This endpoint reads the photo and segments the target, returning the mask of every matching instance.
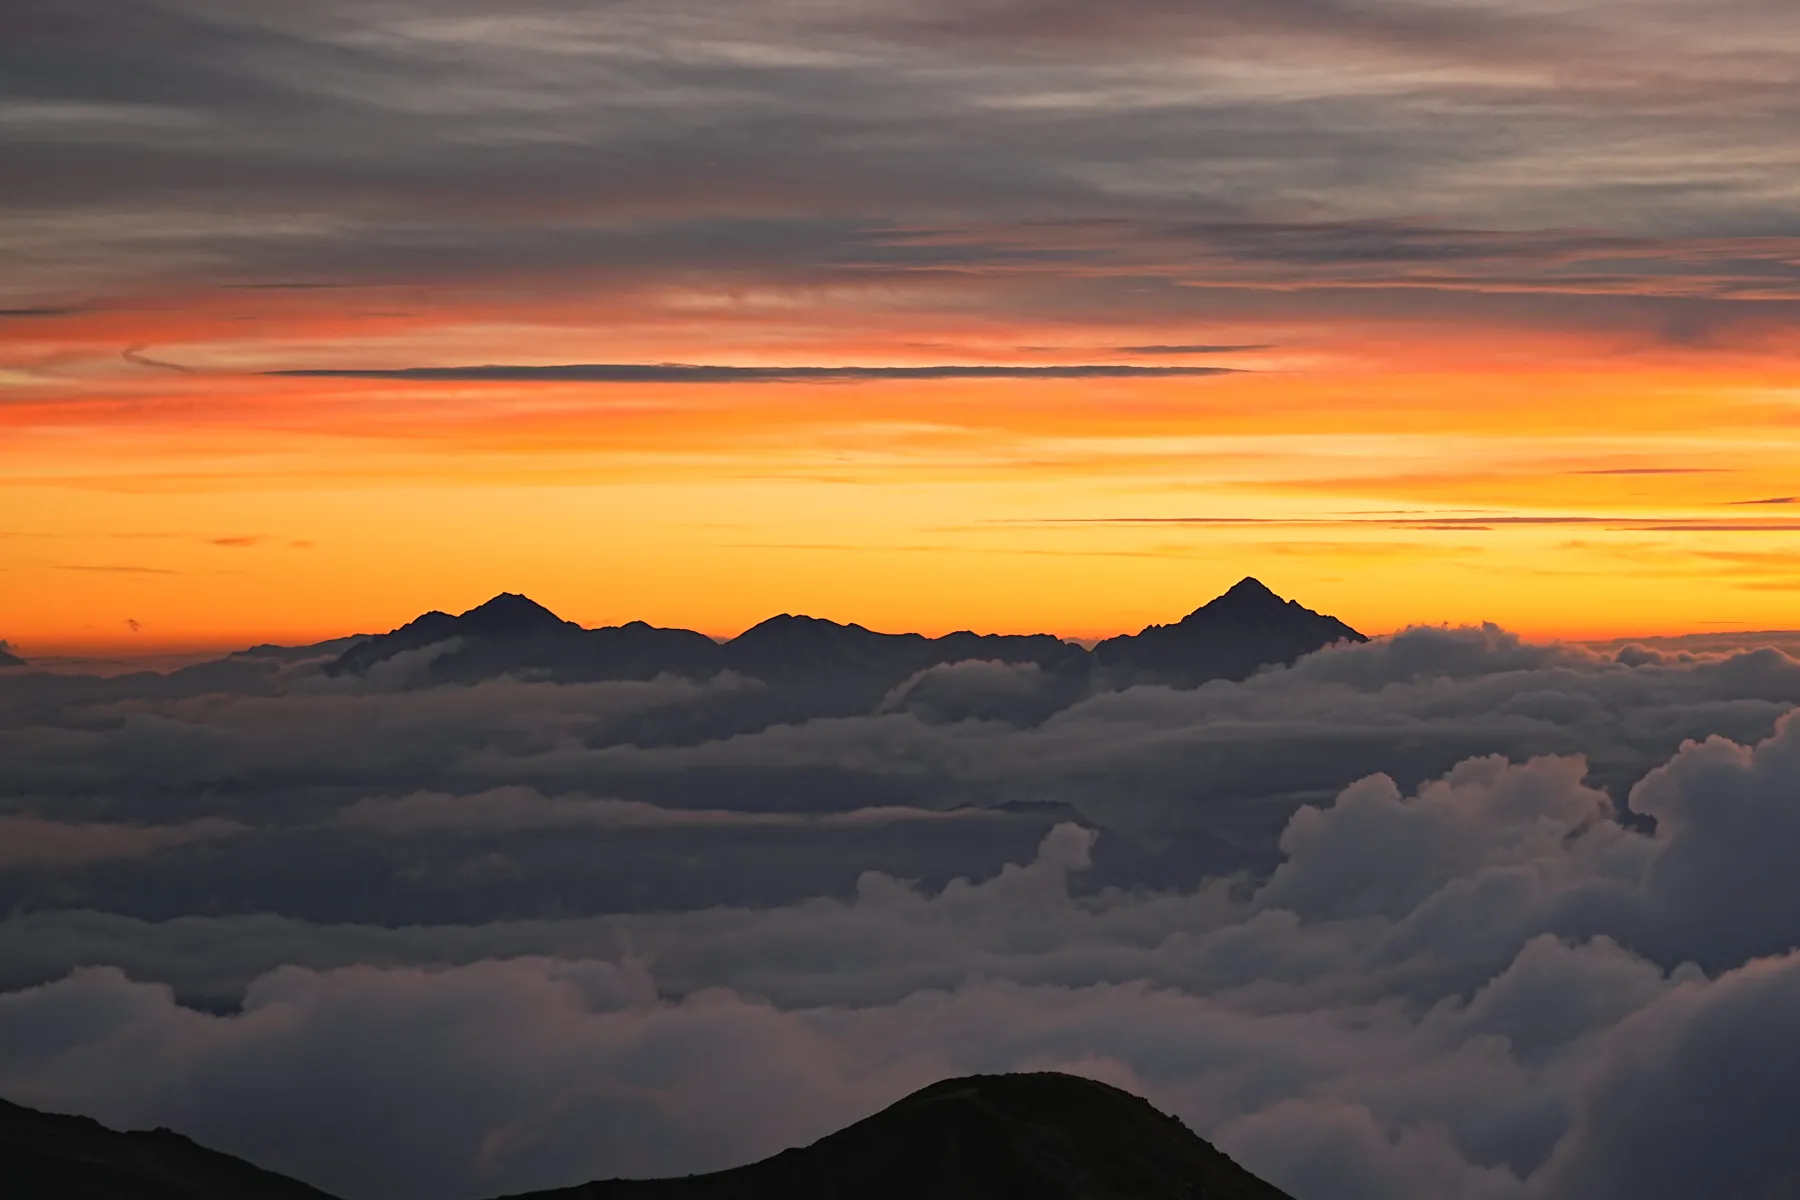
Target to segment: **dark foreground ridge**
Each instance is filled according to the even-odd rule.
[[[838,1200],[1028,1200],[1288,1200],[1286,1194],[1263,1182],[1148,1102],[1108,1085],[1070,1075],[1039,1073],[962,1078],[939,1083],[812,1145],[734,1170],[673,1180],[602,1182],[513,1200]]]
[[[16,667],[26,665],[25,660],[12,653],[6,642],[0,640],[0,668]]]
[[[0,1101],[0,1194],[18,1200],[333,1200],[325,1193],[237,1158],[207,1149],[170,1130],[116,1132],[88,1118],[48,1114]]]
[[[327,668],[329,673],[364,675],[408,654],[414,661],[394,663],[411,679],[425,683],[471,682],[511,673],[559,681],[648,680],[664,674],[706,679],[726,671],[762,681],[785,694],[806,692],[805,715],[865,710],[910,677],[935,666],[977,660],[1035,666],[1073,688],[1155,682],[1190,687],[1215,679],[1242,680],[1264,666],[1283,665],[1338,641],[1367,640],[1343,622],[1282,598],[1254,579],[1246,579],[1181,621],[1102,642],[1091,652],[1051,635],[980,635],[965,631],[931,639],[916,633],[889,634],[805,616],[775,616],[723,644],[690,630],[657,628],[641,622],[590,630],[566,621],[526,597],[508,593],[460,615],[429,612],[397,630],[358,641]]]
[[[1290,1200],[1150,1104],[1110,1085],[1059,1073],[975,1076],[938,1083],[813,1144],[737,1169],[680,1179],[598,1182],[512,1200],[998,1200]],[[7,1181],[6,1195],[24,1200],[329,1200],[324,1193],[204,1148],[168,1131],[118,1134],[84,1118],[52,1116],[0,1102],[0,1169]]]

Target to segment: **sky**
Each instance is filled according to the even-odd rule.
[[[985,0],[0,0],[0,1098],[131,1128],[165,1127],[354,1200],[470,1200],[603,1178],[707,1172],[800,1146],[949,1075],[1049,1068],[1106,1080],[1144,1097],[1298,1200],[1684,1200],[1800,1192],[1800,885],[1800,620],[1800,22],[1772,0]],[[1109,635],[1179,618],[1247,576],[1371,636],[1201,685],[1076,654],[936,664],[904,678],[790,621],[736,672],[584,633],[565,670],[541,667],[553,638],[371,642],[344,664],[345,638],[519,592],[588,627],[641,619],[727,637],[781,612],[900,630]]]
[[[1109,634],[1179,617],[1248,573],[1368,632],[1489,620],[1537,638],[1789,629],[1800,578],[1800,428],[1796,425],[1800,32],[1774,0],[1138,1],[714,0],[302,2],[249,8],[216,0],[3,0],[0,20],[0,635],[26,656],[295,643],[381,628],[517,590],[588,626],[642,619],[727,635],[787,610],[893,629]]]

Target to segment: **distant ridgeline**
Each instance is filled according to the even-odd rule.
[[[967,1077],[938,1083],[807,1147],[788,1150],[761,1162],[718,1173],[663,1180],[598,1182],[514,1200],[946,1200],[1291,1200],[1147,1102],[1109,1085],[1059,1073]],[[119,1133],[81,1117],[55,1116],[0,1102],[0,1164],[8,1200],[332,1200],[323,1192],[202,1147],[170,1131]]]
[[[773,689],[802,689],[813,700],[812,711],[867,708],[911,676],[934,666],[975,660],[1034,666],[1071,687],[1156,682],[1189,687],[1214,679],[1241,680],[1265,665],[1286,664],[1334,642],[1368,640],[1339,620],[1281,598],[1255,579],[1246,579],[1181,621],[1102,641],[1091,651],[1051,635],[887,634],[804,616],[778,615],[723,643],[691,630],[657,628],[641,622],[590,630],[564,620],[524,596],[505,594],[458,616],[433,611],[394,631],[357,641],[326,669],[330,674],[365,675],[410,653],[420,682],[469,682],[509,674],[559,681],[648,680],[664,674],[706,679],[726,670],[762,681]]]

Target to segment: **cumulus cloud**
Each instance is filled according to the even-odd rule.
[[[1630,807],[1630,787],[1689,739],[1761,740],[1800,696],[1800,664],[1773,649],[1720,652],[1531,645],[1498,630],[1416,629],[1362,646],[1336,647],[1242,682],[1092,693],[1086,680],[1036,668],[976,662],[939,666],[902,684],[870,711],[819,719],[741,676],[569,685],[507,677],[463,687],[427,687],[431,646],[383,665],[393,677],[325,677],[320,656],[251,654],[162,676],[15,678],[0,682],[0,745],[10,769],[0,811],[59,821],[171,827],[210,817],[255,829],[230,859],[163,858],[83,875],[80,902],[117,911],[172,913],[153,893],[206,892],[215,911],[276,911],[313,919],[358,920],[339,890],[307,886],[328,870],[388,902],[384,918],[431,924],[478,911],[490,919],[527,919],[659,904],[783,903],[824,892],[847,897],[864,868],[942,884],[1017,860],[1059,819],[1106,831],[1084,886],[1193,887],[1206,878],[1275,869],[1290,816],[1377,772],[1403,793],[1473,757],[1585,757],[1587,786],[1606,795],[1619,819],[1633,828],[1653,818]],[[847,814],[868,810],[981,810],[1002,818],[932,835],[925,820],[738,821],[750,837],[735,855],[721,819],[662,820],[633,805],[700,813]],[[67,907],[74,893],[0,879],[8,905]],[[400,802],[417,809],[413,843],[371,838]],[[499,839],[480,862],[456,827],[482,824]],[[673,868],[680,884],[650,880]]]
[[[760,692],[732,680],[563,685],[517,679],[438,687],[343,684],[306,667],[214,673],[211,691],[150,680],[8,684],[1,732],[20,781],[1,797],[31,868],[9,872],[13,914],[0,923],[0,1095],[127,1124],[165,1124],[351,1196],[462,1195],[724,1166],[813,1138],[936,1077],[963,1071],[1050,1067],[1088,1072],[1145,1094],[1302,1199],[1686,1195],[1715,1177],[1742,1195],[1780,1194],[1794,1167],[1769,1115],[1800,1101],[1781,1057],[1800,911],[1784,869],[1800,766],[1800,665],[1775,650],[1530,645],[1501,631],[1428,629],[1329,650],[1238,683],[1066,694],[1041,670],[968,662],[920,673],[865,714],[744,724]],[[1656,1154],[1634,1159],[1640,1130],[1656,1130]],[[1688,1120],[1696,1095],[1718,1119]]]
[[[1662,1200],[1699,1194],[1770,1197],[1792,1194],[1800,1184],[1800,1151],[1784,1118],[1800,1093],[1800,956],[1756,960],[1713,981],[1691,980],[1612,1029],[1584,1067],[1576,1095],[1577,1121],[1544,1173],[1545,1195]]]

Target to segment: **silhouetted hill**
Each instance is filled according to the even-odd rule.
[[[1055,674],[1058,694],[1078,695],[1095,663],[1106,669],[1106,683],[1153,681],[1189,686],[1215,678],[1242,679],[1264,665],[1283,664],[1338,640],[1367,640],[1342,622],[1281,598],[1248,578],[1182,621],[1099,643],[1092,654],[1053,635],[978,635],[967,630],[932,639],[916,633],[884,634],[860,626],[787,613],[767,620],[722,644],[693,631],[653,627],[642,622],[590,630],[569,622],[523,596],[505,594],[458,616],[432,611],[394,631],[357,641],[328,668],[328,674],[363,674],[407,652],[435,650],[412,674],[418,683],[471,682],[509,673],[563,681],[648,680],[664,673],[702,679],[727,670],[762,681],[774,691],[763,707],[785,719],[868,710],[904,680],[933,666],[975,660],[1036,665]]]
[[[0,668],[16,667],[26,665],[25,660],[12,653],[8,644],[0,640]]]
[[[811,617],[784,615],[766,620],[723,645],[694,631],[658,628],[641,622],[589,630],[564,620],[524,597],[506,594],[457,617],[432,611],[393,631],[356,642],[328,668],[328,674],[363,674],[405,652],[442,648],[422,670],[430,682],[466,682],[507,673],[532,673],[563,681],[651,679],[662,673],[704,678],[728,670],[789,689],[802,688],[828,708],[872,706],[894,685],[933,665],[977,658],[1048,665],[1086,660],[1081,648],[1049,635],[1005,636],[961,632],[932,640],[916,633],[886,634]]]
[[[890,634],[873,632],[857,624],[846,625],[811,617],[783,615],[764,621],[721,647],[727,668],[789,690],[801,690],[820,711],[864,711],[879,702],[892,688],[919,672],[934,666],[977,659],[1052,667],[1072,665],[1085,666],[1086,654],[1080,647],[1049,635],[976,635],[965,631],[931,639],[916,633]]]
[[[214,1152],[164,1128],[149,1132],[115,1132],[88,1118],[48,1114],[0,1101],[0,1194],[11,1200],[332,1200],[326,1193],[224,1154]]]
[[[916,670],[930,657],[930,640],[916,633],[880,634],[856,624],[841,624],[817,618],[784,614],[762,621],[723,646],[724,659],[733,669],[760,678],[845,671],[850,672]]]
[[[939,1083],[808,1147],[790,1150],[752,1165],[718,1173],[671,1180],[598,1182],[575,1188],[531,1194],[530,1200],[926,1200],[1287,1200],[1286,1196],[1141,1099],[1108,1085],[1068,1075],[1041,1073],[963,1078]]]
[[[405,652],[444,647],[425,668],[425,677],[434,682],[468,682],[503,674],[532,672],[563,679],[649,679],[664,673],[707,676],[723,668],[716,641],[688,630],[659,629],[642,622],[590,630],[563,619],[526,597],[505,592],[482,605],[456,616],[434,610],[391,632],[362,640],[345,651],[326,671],[330,674],[361,674]]]
[[[405,652],[419,650],[455,639],[492,640],[511,642],[556,641],[582,632],[580,626],[565,621],[529,598],[511,593],[502,593],[480,606],[456,616],[434,610],[389,633],[367,639],[346,650],[334,666],[336,671],[361,673],[378,663]]]
[[[674,1179],[600,1182],[519,1196],[512,1200],[933,1200],[1291,1200],[1147,1102],[1109,1085],[1059,1073],[974,1076],[938,1083],[813,1144],[738,1169]],[[120,1133],[85,1118],[46,1114],[0,1101],[0,1194],[11,1200],[332,1200],[326,1193],[205,1148],[167,1130]]]
[[[1151,626],[1138,633],[1102,641],[1093,648],[1096,661],[1107,670],[1190,686],[1213,679],[1243,680],[1265,665],[1288,665],[1307,654],[1340,641],[1364,642],[1369,639],[1339,620],[1281,598],[1255,578],[1247,578],[1176,624]]]

